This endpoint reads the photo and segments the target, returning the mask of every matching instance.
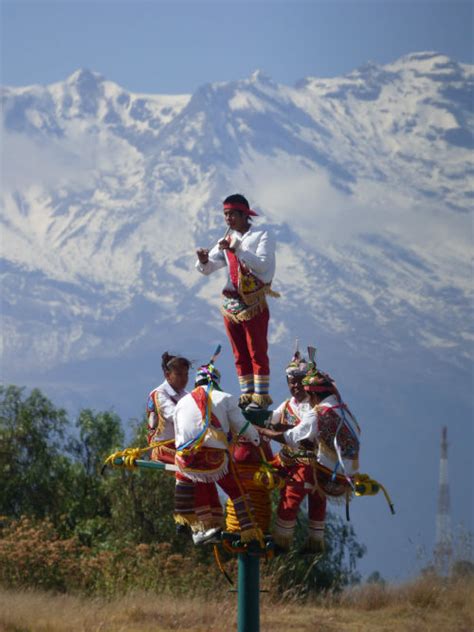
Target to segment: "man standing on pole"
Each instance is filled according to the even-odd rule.
[[[224,215],[228,228],[224,237],[210,250],[199,248],[197,252],[198,260],[195,267],[203,274],[207,275],[227,265],[228,279],[223,291],[223,300],[222,311],[226,329],[232,348],[241,391],[240,404],[254,407],[267,408],[272,402],[269,392],[269,379],[270,373],[267,336],[268,331],[269,313],[266,296],[280,296],[270,289],[275,270],[275,242],[267,230],[253,230],[250,219],[258,214],[250,208],[246,198],[238,193],[225,198],[223,205]]]

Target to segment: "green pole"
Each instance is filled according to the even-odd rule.
[[[258,555],[253,555],[246,552],[238,554],[238,632],[259,632],[260,628],[259,597],[260,588],[259,585],[259,570],[260,560]]]

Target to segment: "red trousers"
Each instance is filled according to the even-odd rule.
[[[280,501],[278,506],[274,529],[274,538],[277,543],[286,548],[290,546],[296,524],[299,508],[305,496],[308,495],[309,539],[322,539],[324,535],[324,526],[326,511],[326,497],[317,489],[312,490],[310,486],[315,484],[315,473],[312,465],[296,464],[285,468],[288,474],[286,483],[280,494]]]
[[[223,512],[215,483],[207,484],[194,482],[179,472],[176,472],[175,478],[176,482],[174,515],[176,522],[206,529],[223,526]],[[175,441],[170,441],[165,445],[158,446],[152,450],[152,460],[157,460],[169,464],[175,464]]]
[[[270,371],[268,355],[268,344],[267,340],[269,317],[269,310],[266,308],[248,321],[237,322],[224,318],[224,322],[227,334],[232,347],[238,377],[248,379],[241,382],[241,392],[254,392],[264,394],[268,394],[268,378]],[[264,380],[255,379],[256,376],[262,376]]]
[[[255,524],[251,502],[242,484],[239,479],[238,474],[229,454],[223,449],[201,447],[196,453],[184,456],[180,455],[177,463],[188,471],[190,476],[194,474],[205,478],[215,475],[215,482],[195,482],[196,492],[202,498],[212,499],[217,484],[232,501],[241,532],[255,529]],[[228,460],[228,470],[225,474],[216,473],[224,455]],[[184,475],[179,471],[177,478]],[[214,474],[211,473],[214,468]]]

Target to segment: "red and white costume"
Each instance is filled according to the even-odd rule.
[[[276,458],[276,464],[286,475],[285,485],[281,492],[273,533],[274,541],[285,550],[290,547],[296,525],[299,508],[304,498],[308,494],[308,507],[309,527],[308,536],[310,549],[312,542],[323,542],[326,507],[326,499],[319,489],[316,476],[314,454],[317,437],[317,417],[307,400],[300,403],[293,397],[281,404],[273,413],[272,424],[282,424],[290,428],[284,432],[285,444]]]
[[[216,389],[211,389],[208,394],[208,387],[198,386],[194,391],[183,398],[176,407],[174,418],[177,450],[176,463],[182,474],[200,485],[205,494],[205,487],[217,483],[233,502],[239,523],[242,540],[250,540],[261,535],[256,526],[250,501],[241,484],[229,454],[229,444],[232,434],[242,435],[254,445],[259,445],[259,436],[254,427],[245,420],[234,396]],[[206,429],[206,419],[209,423]]]
[[[218,244],[211,249],[207,263],[196,262],[196,269],[203,274],[208,275],[221,268],[227,267],[228,275],[223,291],[224,299],[222,309],[226,331],[232,347],[242,395],[264,407],[272,402],[269,397],[269,379],[270,373],[267,338],[269,317],[266,295],[279,296],[270,289],[275,270],[275,243],[268,231],[251,229],[242,234],[231,230],[228,238],[234,251],[220,250]]]
[[[166,380],[149,394],[147,405],[148,431],[148,444],[157,444],[151,452],[151,459],[170,464],[175,464],[176,449],[175,444],[174,413],[178,402],[189,393],[185,390],[178,392]],[[223,513],[215,485],[206,486],[204,495],[200,486],[179,472],[176,475],[174,520],[179,524],[188,524],[195,530],[205,530],[223,522]]]
[[[163,383],[151,391],[148,397],[147,404],[148,436],[148,444],[157,443],[157,447],[153,448],[152,453],[152,459],[161,461],[167,463],[174,464],[175,449],[174,436],[174,427],[173,420],[175,408],[179,400],[187,394],[186,390],[178,392],[165,380]]]

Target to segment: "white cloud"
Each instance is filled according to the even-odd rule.
[[[4,191],[10,192],[38,185],[48,188],[53,186],[58,187],[67,184],[69,189],[77,187],[81,188],[91,183],[93,178],[93,166],[82,152],[80,147],[73,147],[71,143],[63,140],[59,140],[43,142],[19,133],[4,132],[2,136],[2,174]]]
[[[451,211],[442,201],[428,203],[420,196],[414,198],[411,186],[405,191],[386,182],[360,179],[353,186],[353,194],[345,194],[332,184],[327,170],[283,153],[272,158],[253,153],[233,180],[242,191],[247,192],[251,202],[263,211],[267,220],[288,223],[306,244],[322,252],[343,252],[346,246],[361,246],[360,235],[373,234],[384,237],[391,243],[409,251],[437,273],[442,283],[461,286],[468,293],[472,285],[470,262],[472,250],[472,227],[470,214]]]

